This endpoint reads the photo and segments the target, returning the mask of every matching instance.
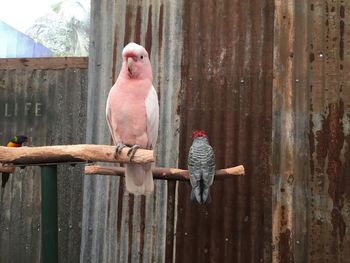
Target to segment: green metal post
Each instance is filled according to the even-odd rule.
[[[58,226],[57,203],[57,165],[52,165],[50,166],[45,166],[41,167],[41,228],[42,232],[41,237],[41,263],[58,263]]]

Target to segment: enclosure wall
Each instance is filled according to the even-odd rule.
[[[14,135],[25,134],[29,137],[29,145],[36,146],[62,144],[75,144],[85,142],[87,85],[87,58],[51,58],[29,59],[0,59],[0,144],[5,145]],[[40,239],[41,235],[40,216],[40,167],[27,167],[23,170],[18,168],[15,174],[11,175],[5,188],[0,188],[1,199],[0,204],[0,262],[40,262]],[[82,186],[83,180],[82,167],[60,166],[58,172],[58,228],[59,258],[60,262],[79,262],[80,250],[82,210]]]
[[[86,262],[209,262],[259,261],[271,259],[271,193],[270,182],[272,78],[273,32],[273,1],[208,1],[204,2],[196,1],[115,1],[102,0],[92,2],[88,119],[88,143],[111,143],[105,117],[105,104],[109,89],[118,76],[122,60],[121,54],[123,46],[131,40],[141,44],[149,51],[153,70],[154,84],[159,94],[161,116],[157,160],[157,165],[186,168],[186,159],[193,129],[202,128],[207,131],[217,157],[217,168],[244,164],[247,170],[246,177],[229,180],[224,183],[215,182],[212,191],[213,203],[207,207],[200,208],[190,204],[188,183],[157,182],[155,194],[145,199],[126,194],[123,179],[99,176],[85,177],[83,233],[81,261]]]

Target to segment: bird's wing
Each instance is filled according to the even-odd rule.
[[[215,173],[215,158],[213,148],[209,145],[207,145],[205,153],[206,153],[206,166],[205,164],[206,169],[203,169],[203,177],[204,183],[206,186],[210,186],[213,182]]]
[[[159,109],[158,98],[157,93],[155,89],[152,84],[151,89],[147,97],[145,102],[147,118],[147,127],[148,147],[154,149],[156,144],[158,135],[159,115]]]
[[[197,186],[202,177],[201,163],[202,162],[198,161],[198,157],[195,153],[193,146],[194,147],[193,145],[192,145],[189,152],[188,159],[188,169],[190,177],[190,182],[192,186],[193,187]]]
[[[110,132],[111,135],[113,140],[114,144],[118,143],[115,139],[113,130],[111,124],[112,123],[111,120],[111,109],[110,109],[108,100],[107,98],[106,114],[107,121]],[[116,130],[116,127],[113,128]],[[116,123],[113,124],[116,125]]]

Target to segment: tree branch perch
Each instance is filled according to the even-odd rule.
[[[152,171],[154,179],[169,180],[189,180],[189,175],[188,170],[184,170],[175,168],[169,168],[153,167]],[[125,168],[121,167],[102,166],[94,165],[89,165],[85,167],[85,175],[93,175],[97,174],[101,175],[120,176],[124,176]],[[234,176],[241,176],[245,175],[244,165],[239,165],[239,166],[223,169],[217,170],[215,173],[215,179],[231,178]]]
[[[28,166],[26,165],[37,165],[51,163],[56,164],[54,163],[75,162],[84,162],[88,161],[93,162],[109,162],[128,163],[130,158],[126,155],[130,148],[126,147],[120,153],[116,159],[115,156],[115,146],[105,145],[79,144],[81,145],[65,145],[53,146],[31,147],[25,147],[13,148],[0,146],[0,162],[7,164]],[[138,149],[132,159],[131,163],[143,163],[154,162],[153,150]]]

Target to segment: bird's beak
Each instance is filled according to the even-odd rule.
[[[131,74],[132,73],[132,69],[133,59],[134,58],[128,57],[128,61],[127,59],[128,65],[128,70]]]

